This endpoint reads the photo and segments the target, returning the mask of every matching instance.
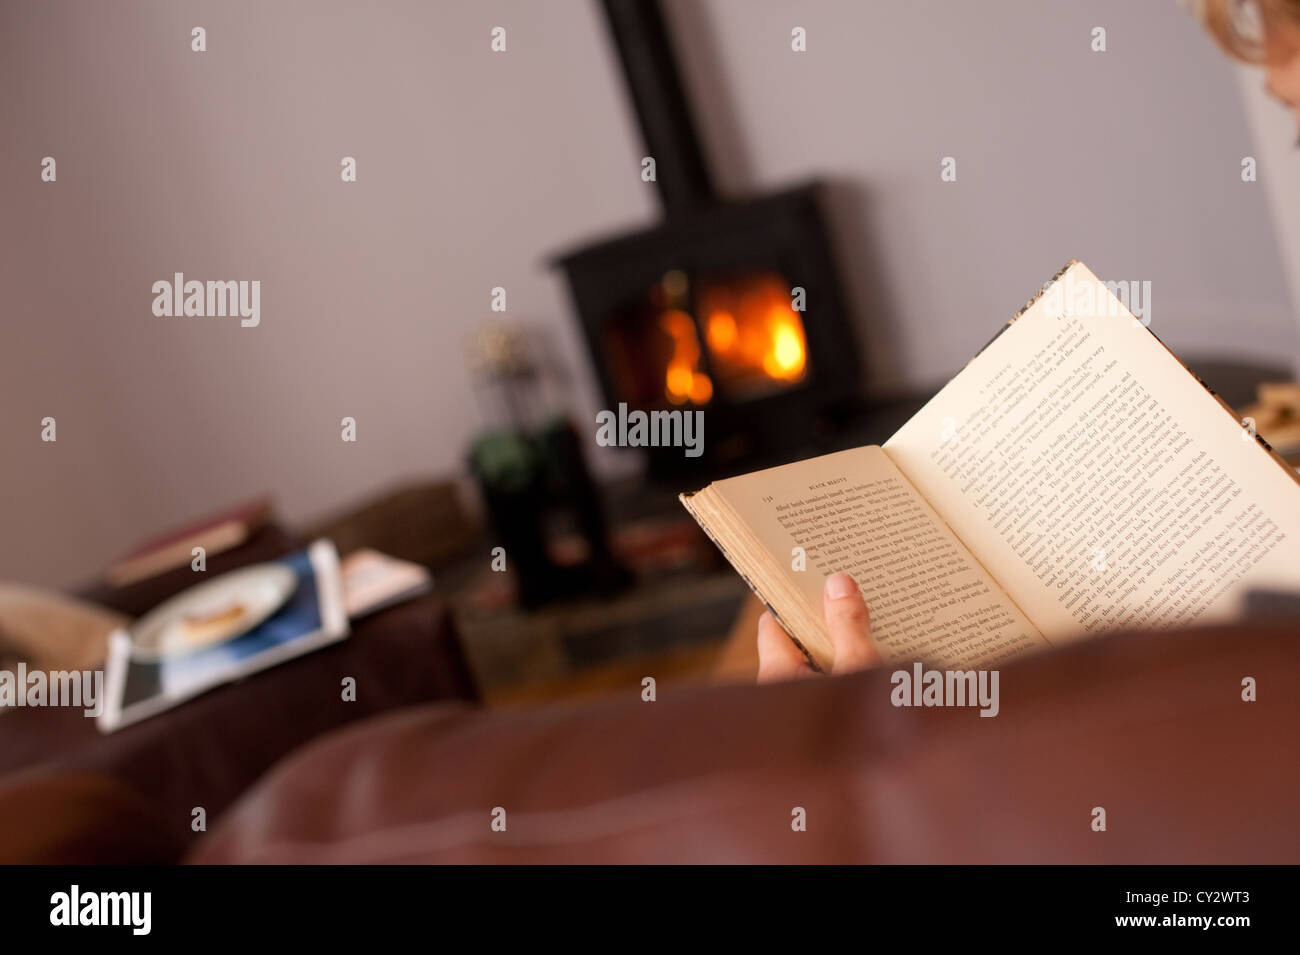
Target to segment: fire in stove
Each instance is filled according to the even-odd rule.
[[[654,322],[639,321],[625,327],[620,350],[626,360],[640,364],[658,361],[658,370],[643,369],[633,377],[661,382],[662,394],[643,393],[641,398],[673,405],[707,405],[720,387],[731,400],[747,400],[780,391],[803,380],[807,372],[807,350],[803,322],[793,306],[790,286],[777,274],[762,272],[702,280],[693,295],[687,274],[675,269],[666,273],[648,298],[656,317]],[[636,340],[635,328],[643,329],[658,341]]]
[[[707,404],[714,394],[714,376],[732,398],[747,399],[765,395],[802,380],[807,368],[807,349],[800,314],[794,310],[789,286],[776,274],[760,273],[725,279],[707,279],[694,299],[699,321],[681,308],[668,308],[659,317],[659,327],[673,342],[664,376],[664,397],[672,404]],[[662,282],[667,299],[687,299],[688,279],[680,272],[669,272]],[[704,330],[708,364],[703,366],[698,329]]]
[[[704,317],[705,336],[713,366],[721,382],[740,398],[777,390],[781,385],[797,383],[805,377],[807,364],[804,328],[799,313],[793,309],[790,285],[775,274],[758,274],[727,281],[708,282],[699,294],[700,312]]]

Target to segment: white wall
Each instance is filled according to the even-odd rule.
[[[3,431],[1,576],[62,582],[93,572],[137,537],[271,488],[290,520],[312,515],[406,476],[455,469],[483,419],[461,359],[461,339],[488,317],[491,287],[507,287],[509,316],[553,323],[586,406],[595,404],[560,278],[544,265],[546,255],[597,233],[653,220],[655,197],[639,180],[639,155],[596,12],[590,5],[264,2],[227,3],[18,3],[0,7],[0,179],[5,185],[0,284],[6,291],[0,358],[0,427]],[[218,320],[154,318],[150,286],[178,270],[200,279],[239,278],[262,281],[262,321],[254,330]],[[38,421],[47,414],[58,419],[58,444],[40,444]],[[359,443],[342,444],[338,424],[344,414],[358,418]],[[58,183],[39,182],[39,162],[47,154],[58,159]],[[508,27],[506,55],[489,52],[490,29]],[[358,159],[358,183],[340,182],[340,157]],[[207,28],[208,53],[190,52],[190,29]]]
[[[655,220],[657,201],[638,175],[642,151],[594,2],[462,2],[88,3],[24,0],[0,5],[0,286],[5,290],[0,339],[0,576],[61,584],[87,576],[139,536],[269,489],[291,520],[320,513],[406,476],[456,469],[483,419],[461,361],[460,340],[486,318],[490,287],[507,286],[511,316],[550,325],[575,379],[574,402],[588,416],[598,401],[561,282],[545,259],[588,238]],[[1175,349],[1265,356],[1294,355],[1297,329],[1263,191],[1239,183],[1239,159],[1253,148],[1229,67],[1172,2],[1077,4],[1030,2],[674,2],[668,5],[722,184],[739,193],[816,175],[831,177],[842,263],[861,311],[875,390],[935,383],[950,375],[1065,258],[1080,256],[1103,277],[1152,280],[1155,330]],[[262,280],[262,326],[152,316],[150,285],[180,269],[191,277]],[[357,156],[360,182],[344,186],[337,177],[340,156]],[[359,419],[358,445],[338,440],[342,415]],[[939,183],[939,157],[957,157],[958,183]],[[57,416],[58,444],[39,442],[39,419]],[[1107,27],[1110,52],[1089,52],[1089,29]],[[507,27],[509,52],[489,52],[489,29]],[[40,158],[57,157],[58,183],[39,182]],[[206,26],[209,53],[191,53],[188,32]],[[793,25],[808,29],[809,52],[789,51]]]

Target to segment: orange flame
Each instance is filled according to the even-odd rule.
[[[706,307],[711,306],[705,326],[708,345],[721,366],[728,368],[743,376],[759,372],[771,379],[792,382],[802,379],[806,368],[806,343],[800,315],[791,307],[788,290],[780,280],[771,278],[748,283],[739,290],[720,288],[705,297]]]
[[[713,387],[711,379],[699,370],[700,356],[700,346],[691,315],[679,310],[669,310],[660,315],[659,325],[673,340],[673,352],[668,364],[665,376],[665,393],[672,404],[682,404],[688,401],[698,404],[707,403],[712,396]]]
[[[803,379],[807,370],[807,345],[801,316],[792,306],[788,284],[777,275],[768,274],[707,286],[698,302],[705,319],[702,325],[713,368],[723,383],[746,389],[763,382],[793,383]],[[705,404],[713,397],[714,383],[702,370],[702,347],[694,320],[686,311],[673,307],[659,314],[659,326],[672,340],[672,352],[664,376],[664,393],[672,404]]]

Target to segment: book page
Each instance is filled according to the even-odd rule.
[[[1084,265],[1075,263],[885,445],[886,451],[1050,641],[1118,629],[1184,626],[1237,615],[1244,592],[1251,587],[1300,588],[1300,486]]]
[[[1045,643],[1032,625],[877,446],[841,452],[714,483],[712,488],[736,518],[730,532],[750,535],[752,544],[771,557],[798,593],[808,616],[821,623],[824,578],[842,570],[853,575],[863,592],[870,613],[873,636],[885,660],[920,660],[961,666],[987,666]]]

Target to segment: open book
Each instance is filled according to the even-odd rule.
[[[812,661],[825,670],[833,653],[821,612],[824,577],[842,570],[855,576],[870,609],[873,636],[885,658],[983,669],[1031,650],[1117,629],[1160,629],[1233,618],[1250,588],[1300,589],[1300,477],[1249,430],[1081,263],[1071,262],[950,382],[884,445],[857,448],[724,480],[680,499]]]

